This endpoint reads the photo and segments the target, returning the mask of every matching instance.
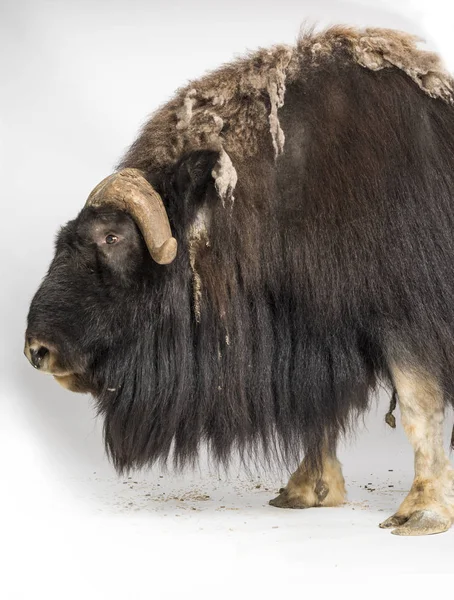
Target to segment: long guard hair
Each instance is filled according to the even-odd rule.
[[[406,361],[438,377],[448,403],[453,400],[454,344],[454,111],[449,80],[432,54],[419,50],[411,37],[384,31],[361,32],[337,28],[320,34],[306,33],[292,52],[283,47],[268,52],[262,51],[191,84],[152,117],[119,166],[143,168],[164,200],[180,250],[176,260],[169,266],[151,265],[151,275],[123,313],[131,328],[131,339],[101,369],[104,381],[121,381],[115,393],[105,390],[97,400],[105,421],[106,446],[118,470],[148,465],[171,454],[177,467],[195,459],[201,443],[208,443],[214,458],[226,464],[232,452],[276,458],[291,466],[304,454],[316,469],[325,443],[334,444],[354,416],[365,410],[378,378],[389,382],[389,361]]]

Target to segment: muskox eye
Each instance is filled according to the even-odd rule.
[[[105,241],[108,244],[113,244],[117,242],[118,241],[118,237],[112,234],[110,234],[106,236]]]

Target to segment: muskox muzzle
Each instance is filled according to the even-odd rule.
[[[24,352],[31,364],[37,369],[43,369],[43,371],[46,371],[50,362],[52,357],[50,352],[48,348],[32,338],[28,341],[26,343]]]
[[[32,335],[26,335],[24,353],[32,366],[41,372],[52,375],[57,382],[65,388],[75,392],[85,393],[94,391],[91,386],[86,380],[83,374],[77,372],[73,369],[67,368],[61,354],[54,345],[46,341],[45,342]]]
[[[50,374],[56,377],[65,377],[74,373],[66,367],[61,363],[61,356],[55,345],[31,335],[26,335],[24,353],[27,358],[33,367],[44,373]]]

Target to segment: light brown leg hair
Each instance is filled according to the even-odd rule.
[[[337,506],[343,504],[346,495],[344,478],[342,474],[341,465],[334,453],[325,450],[323,454],[321,473],[315,473],[308,467],[308,463],[304,460],[290,479],[286,487],[281,489],[279,495],[269,502],[273,506],[283,508],[300,508]]]
[[[383,528],[395,528],[391,533],[399,535],[424,535],[444,532],[454,523],[454,472],[446,455],[443,445],[444,404],[442,390],[433,378],[414,371],[393,366],[392,375],[397,392],[403,427],[413,447],[415,455],[415,476],[411,490],[395,514],[379,526]]]

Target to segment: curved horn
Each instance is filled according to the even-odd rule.
[[[177,250],[177,241],[172,235],[166,211],[161,198],[145,178],[141,170],[133,168],[127,168],[108,176],[97,185],[90,194],[86,202],[86,206],[99,207],[106,205],[111,205],[130,214],[139,228],[142,234],[148,249],[153,259],[160,264],[169,264],[174,260]]]

